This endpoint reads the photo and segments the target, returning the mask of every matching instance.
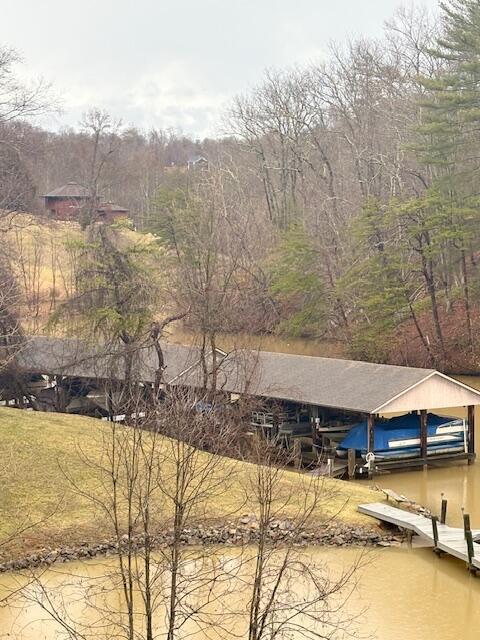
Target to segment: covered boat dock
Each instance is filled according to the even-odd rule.
[[[375,467],[383,469],[417,467],[449,460],[466,460],[470,463],[475,457],[475,406],[480,405],[480,392],[455,379],[435,370],[336,359],[264,352],[249,355],[255,366],[250,372],[249,393],[269,399],[275,399],[296,410],[297,425],[293,424],[291,430],[308,446],[301,423],[301,412],[307,413],[311,424],[311,451],[319,459],[338,459],[338,445],[354,426],[366,422],[365,452],[363,456],[355,449],[349,452],[349,474],[354,474],[353,467],[361,471],[369,458]],[[412,455],[386,458],[376,456],[377,431],[383,428],[389,418],[405,414],[416,415],[418,446],[412,446]],[[431,448],[428,419],[432,412],[445,416],[445,423],[464,413],[455,429],[462,431],[462,444],[454,450],[443,453],[441,447]],[[243,368],[232,365],[232,360],[245,358],[245,354],[241,352],[228,355],[222,365],[225,376],[224,388],[234,391],[243,385],[235,376]]]
[[[217,388],[230,400],[243,394],[259,399],[251,420],[251,429],[277,441],[279,446],[288,447],[295,452],[299,463],[316,466],[329,462],[331,471],[337,467],[349,471],[349,475],[374,469],[415,467],[453,460],[473,461],[475,457],[475,406],[480,405],[480,392],[451,377],[432,369],[423,369],[346,360],[259,351],[239,350],[227,354],[219,349],[215,359]],[[64,409],[46,408],[50,410],[83,411],[86,395],[94,400],[115,380],[121,385],[122,367],[118,364],[111,365],[110,356],[100,348],[87,347],[79,341],[45,337],[36,337],[27,341],[17,358],[18,367],[26,374],[48,378],[50,386],[42,391],[44,395],[57,396],[60,385],[69,391],[80,381],[89,392],[72,399],[66,398]],[[197,348],[162,342],[166,365],[164,380],[166,384],[199,389],[202,372]],[[388,418],[408,414],[417,426],[407,444],[411,449],[406,456],[378,456],[378,437]],[[433,422],[432,413],[461,418],[454,427],[445,424],[442,433],[447,434],[454,428],[463,435],[454,450],[431,447]],[[137,379],[148,385],[155,384],[156,360],[154,348],[146,347],[137,354]],[[364,445],[347,449],[342,460],[340,445],[347,435],[363,423],[365,427]],[[448,438],[433,436],[438,443]]]

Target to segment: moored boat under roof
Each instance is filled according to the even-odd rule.
[[[388,420],[378,421],[375,426],[374,441],[372,452],[377,460],[398,459],[419,456],[421,444],[421,422],[419,414],[411,414],[395,417]],[[427,456],[460,452],[467,449],[465,420],[428,413],[427,418]],[[348,449],[353,449],[364,458],[368,452],[368,425],[366,420],[352,427],[337,449],[337,454],[341,457],[346,456]]]

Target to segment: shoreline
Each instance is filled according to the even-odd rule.
[[[269,543],[280,548],[289,545],[300,547],[313,546],[336,547],[387,547],[400,546],[407,538],[400,530],[393,527],[388,529],[341,523],[331,523],[312,529],[298,529],[293,521],[286,519],[277,519],[270,523],[267,533]],[[54,547],[44,547],[27,555],[2,561],[0,565],[0,573],[12,572],[101,557],[112,557],[129,548],[129,540],[125,533],[120,539],[107,539],[97,543],[82,543],[75,545],[65,545]],[[254,545],[259,540],[258,523],[254,516],[244,516],[237,522],[227,522],[216,526],[196,524],[184,529],[180,535],[180,542],[183,547],[222,546],[241,546]],[[153,550],[171,546],[173,542],[173,529],[166,529],[152,535],[149,541]],[[131,538],[130,545],[134,552],[140,552],[145,547],[143,535],[138,535]]]

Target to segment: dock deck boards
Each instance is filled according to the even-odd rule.
[[[416,514],[382,503],[360,504],[358,508],[359,512],[408,530],[413,532],[431,545],[435,546],[431,519],[425,516]],[[464,530],[438,523],[438,539],[436,548],[469,564],[468,553]],[[474,544],[474,556],[471,563],[473,567],[480,570],[480,544]],[[480,535],[480,530],[471,530],[474,540]]]

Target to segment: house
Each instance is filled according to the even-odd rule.
[[[73,220],[78,221],[81,216],[82,212],[90,212],[92,204],[92,199],[89,189],[76,182],[70,182],[44,195],[45,204],[45,208],[51,217],[61,220]],[[97,220],[110,223],[120,218],[128,217],[129,210],[111,201],[104,202],[100,202],[97,196],[94,210],[97,215]]]
[[[189,170],[194,169],[208,169],[209,164],[207,159],[203,156],[199,155],[195,155],[188,160],[187,165],[187,166]]]
[[[70,182],[44,195],[45,205],[45,209],[50,215],[56,219],[65,220],[78,220],[80,213],[88,207],[91,199],[89,190],[76,182]]]
[[[97,216],[98,220],[102,220],[109,223],[113,222],[119,219],[128,217],[129,210],[114,203],[110,201],[99,204],[97,211]]]

